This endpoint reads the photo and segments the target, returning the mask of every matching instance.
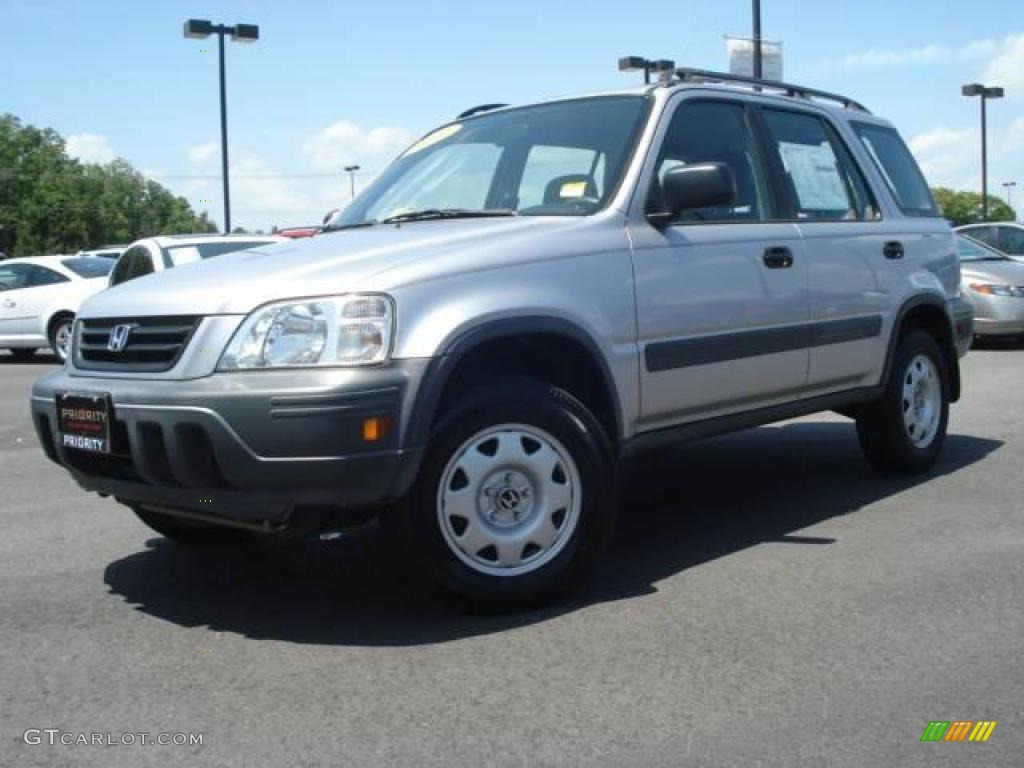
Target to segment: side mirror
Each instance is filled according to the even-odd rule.
[[[737,196],[735,178],[729,166],[720,162],[709,162],[674,168],[666,173],[662,181],[662,195],[664,210],[650,213],[651,222],[657,224],[666,224],[682,211],[717,206],[728,206],[734,204]]]

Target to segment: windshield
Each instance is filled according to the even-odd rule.
[[[451,215],[587,215],[603,208],[618,184],[645,114],[646,99],[641,96],[615,96],[572,100],[487,114],[447,125],[427,135],[400,155],[359,198],[333,218],[327,229],[371,224],[393,218],[410,219],[425,211],[428,219]]]
[[[959,258],[962,261],[1001,261],[1010,260],[1007,256],[987,247],[976,241],[964,235],[957,235],[956,239]]]
[[[91,257],[77,257],[61,260],[63,266],[79,276],[86,279],[93,278],[104,277],[108,275],[114,265],[114,261],[110,259]]]
[[[164,248],[164,262],[166,267],[179,266],[224,254],[269,244],[275,241],[261,241],[227,240],[229,241],[172,246]]]

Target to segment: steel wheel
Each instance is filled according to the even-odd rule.
[[[546,430],[522,424],[503,424],[482,430],[466,440],[452,456],[442,473],[436,501],[438,519],[445,544],[464,563],[477,572],[493,576],[518,576],[535,571],[556,557],[570,539],[580,517],[581,485],[579,472],[568,450]]]
[[[905,372],[902,389],[902,408],[904,425],[910,440],[917,448],[926,448],[936,436],[942,408],[942,394],[938,371],[930,358],[923,354],[917,354],[911,361]]]

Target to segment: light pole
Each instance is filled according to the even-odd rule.
[[[1004,89],[1000,87],[987,87],[979,83],[962,85],[962,95],[969,97],[979,96],[981,107],[981,140],[982,174],[982,221],[988,221],[987,178],[987,123],[986,106],[987,100],[1002,98],[1004,94]]]
[[[1007,204],[1012,210],[1012,189],[1018,184],[1014,181],[1007,181],[1002,183],[1002,185],[1006,191]]]
[[[350,198],[354,200],[354,179],[356,171],[360,170],[360,165],[350,165],[343,168],[345,172],[349,173],[350,179]]]
[[[618,71],[643,71],[645,84],[650,84],[652,72],[657,74],[662,81],[670,79],[675,71],[675,62],[667,59],[649,60],[643,57],[633,56],[629,56],[618,59]]]
[[[224,200],[224,230],[226,234],[231,232],[230,213],[230,201],[228,167],[227,121],[224,39],[227,33],[234,42],[255,42],[259,37],[259,26],[250,24],[237,24],[233,26],[214,24],[208,20],[189,19],[184,24],[184,37],[194,39],[203,39],[212,34],[218,34],[219,50],[220,114],[221,120],[222,175]]]
[[[762,45],[761,22],[761,9],[760,0],[752,0],[753,53],[753,77],[756,79],[762,79]]]

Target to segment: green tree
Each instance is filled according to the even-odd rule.
[[[978,193],[967,191],[956,191],[942,187],[932,189],[933,195],[942,212],[943,216],[951,221],[957,226],[984,221],[982,214],[982,196]],[[992,195],[988,195],[988,221],[1016,221],[1016,212],[1001,199]]]
[[[54,130],[22,125],[14,115],[2,115],[0,119],[0,249],[12,256],[75,251],[111,243],[126,243],[142,237],[163,234],[216,232],[216,227],[204,211],[197,216],[185,198],[174,195],[160,184],[145,178],[125,161],[119,159],[104,165],[82,163],[67,156],[63,139]]]

